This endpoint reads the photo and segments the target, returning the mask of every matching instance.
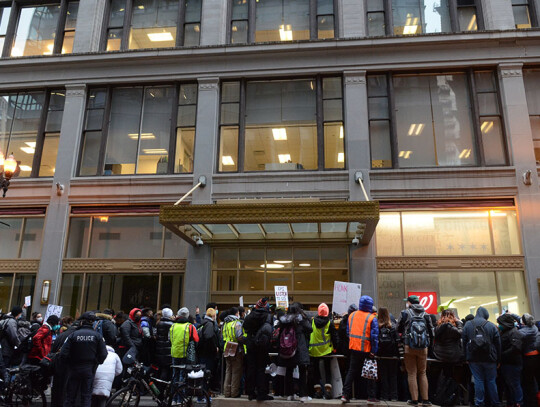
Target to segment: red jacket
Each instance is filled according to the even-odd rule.
[[[50,353],[52,342],[52,333],[50,327],[47,323],[43,323],[43,324],[38,330],[32,339],[32,347],[28,355],[28,358],[32,358],[40,360],[48,354]]]

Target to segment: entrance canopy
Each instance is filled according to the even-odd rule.
[[[379,203],[375,201],[349,201],[323,202],[313,201],[305,202],[299,201],[271,202],[244,202],[234,201],[234,203],[219,203],[207,205],[162,205],[160,211],[160,223],[192,245],[196,245],[199,239],[208,244],[256,241],[326,241],[350,243],[356,237],[360,244],[368,244],[372,237],[379,219]]]

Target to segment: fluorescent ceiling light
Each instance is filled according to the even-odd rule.
[[[337,161],[340,163],[343,163],[344,161],[344,153],[338,153],[338,157]]]
[[[274,263],[285,264],[289,264],[293,262],[290,260],[275,260]]]
[[[139,5],[138,8],[139,9],[143,10],[145,8],[144,5]]]
[[[409,151],[400,151],[399,154],[399,158],[409,159],[411,154],[412,154],[412,151],[408,150]]]
[[[481,126],[481,131],[485,133],[487,133],[493,128],[494,124],[494,122],[492,121],[484,121]]]
[[[235,165],[234,161],[232,157],[233,156],[223,156],[222,159],[222,164],[225,165]]]
[[[280,40],[283,41],[292,41],[293,38],[292,29],[291,25],[281,25],[279,29]]]
[[[460,153],[459,157],[460,159],[465,158],[469,158],[471,154],[472,150],[470,149],[465,149]]]
[[[276,269],[282,268],[286,267],[282,264],[278,264],[270,263],[266,265],[267,268],[272,269]],[[265,267],[266,266],[263,264],[259,266],[261,267]]]
[[[411,125],[408,132],[408,136],[419,136],[422,132],[425,127],[425,125],[424,123],[421,123],[417,124],[411,124]]]
[[[281,140],[287,140],[287,136],[286,129],[284,128],[273,128],[272,131],[274,140],[278,141]]]
[[[47,48],[48,51],[43,52],[43,55],[52,55],[53,49],[54,44],[52,43],[50,44],[48,44],[46,48]]]
[[[283,163],[287,163],[291,162],[291,158],[290,154],[278,154],[279,162],[283,164]]]
[[[34,154],[35,152],[35,148],[29,147],[21,147],[20,149],[24,152],[28,154]]]
[[[155,149],[143,149],[143,153],[149,155],[167,155],[168,153],[169,152],[165,149],[161,148],[157,148]]]
[[[469,24],[467,28],[467,31],[476,31],[477,29],[477,18],[476,14],[472,14],[474,15],[472,16]]]
[[[416,34],[416,33],[418,29],[418,23],[419,19],[418,17],[414,17],[413,18],[411,14],[408,14],[407,17],[404,28],[403,33],[404,35]]]
[[[25,142],[26,145],[30,147],[35,148],[36,146],[36,142]]]
[[[141,133],[140,135],[140,139],[142,140],[147,139],[155,139],[155,135],[152,133]],[[136,140],[139,138],[139,134],[137,133],[131,133],[127,136],[131,139]]]
[[[13,47],[11,52],[11,56],[15,57],[24,55],[23,54],[23,53],[19,48],[15,47]]]
[[[511,297],[506,299],[501,299],[501,303],[504,302],[506,302],[514,300],[518,298],[516,295],[515,297]],[[479,305],[479,307],[484,306],[497,304],[499,302],[497,301],[493,301],[483,304]]]
[[[453,303],[457,303],[468,300],[475,298],[473,297],[466,297],[459,299],[452,302]]]
[[[22,171],[28,171],[28,172],[32,170],[32,168],[30,166],[26,165],[20,165],[21,172]]]
[[[151,42],[158,42],[173,41],[173,37],[171,33],[169,32],[164,32],[162,33],[148,33],[147,35]]]
[[[304,267],[309,267],[312,266],[308,263],[300,263],[299,266]]]
[[[344,130],[343,126],[340,126],[340,134],[339,138],[342,139],[344,138]]]

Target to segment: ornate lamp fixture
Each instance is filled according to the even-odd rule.
[[[3,192],[3,197],[5,197],[10,184],[11,178],[18,176],[20,172],[20,168],[18,164],[13,155],[13,154],[9,155],[7,159],[5,159],[1,151],[0,154],[0,188]]]

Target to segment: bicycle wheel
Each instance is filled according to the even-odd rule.
[[[190,396],[186,407],[211,407],[211,398],[209,394],[206,390],[200,389],[192,389],[191,392],[192,395]]]
[[[138,390],[132,386],[128,387],[125,387],[119,390],[112,395],[108,400],[105,407],[138,407],[140,400],[140,394]]]
[[[45,407],[47,406],[47,402],[46,397],[43,391],[39,392],[36,390],[33,391],[31,395],[25,394],[21,394],[11,389],[8,393],[5,402],[5,406],[20,407],[28,407],[32,405],[41,405]]]

